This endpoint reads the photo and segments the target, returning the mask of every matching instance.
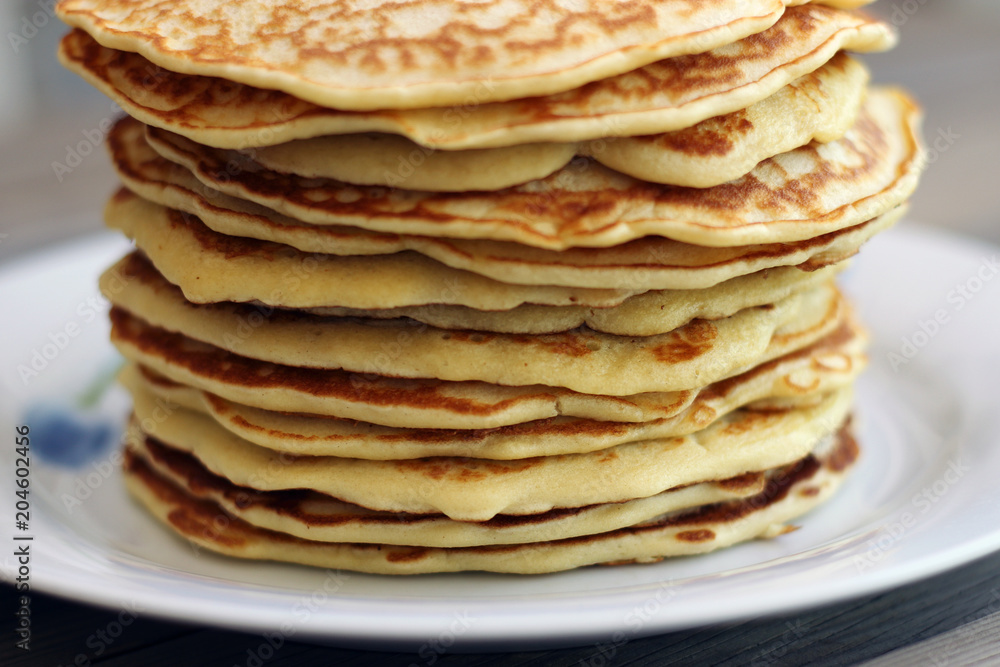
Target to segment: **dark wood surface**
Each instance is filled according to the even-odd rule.
[[[29,654],[14,648],[13,623],[5,622],[0,649],[0,666],[76,665],[171,667],[193,665],[266,665],[270,667],[301,665],[336,665],[393,667],[466,665],[498,667],[509,665],[565,666],[748,665],[853,665],[970,624],[988,615],[1000,614],[1000,553],[922,581],[876,595],[789,615],[632,640],[611,650],[598,651],[593,645],[567,649],[516,653],[466,654],[453,651],[438,655],[354,650],[289,642],[270,652],[262,636],[186,625],[140,616],[123,628],[117,638],[106,642],[100,637],[116,633],[121,611],[100,609],[33,592],[32,597],[32,649]],[[953,664],[955,648],[928,653],[919,664],[938,665]],[[0,617],[8,621],[15,610],[14,590],[3,584]],[[971,633],[962,642],[975,640]]]

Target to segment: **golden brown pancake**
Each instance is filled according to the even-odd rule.
[[[712,117],[741,110],[773,94],[783,86],[819,68],[839,50],[884,51],[896,42],[890,25],[866,15],[811,5],[789,8],[774,27],[711,53],[667,59],[619,76],[603,79],[561,94],[491,103],[479,96],[445,108],[343,112],[307,102],[269,86],[248,86],[223,78],[211,78],[160,67],[137,53],[103,47],[81,30],[73,31],[60,45],[61,62],[120,104],[129,114],[145,123],[176,132],[203,144],[225,148],[249,148],[326,135],[371,132],[397,134],[434,149],[475,149],[543,142],[578,142],[614,136],[648,135],[686,128]]]
[[[314,316],[273,315],[270,322],[259,311],[212,307],[204,314],[160,300],[141,310],[145,324],[178,332],[227,352],[268,363],[288,365],[303,370],[331,370],[384,377],[441,380],[459,383],[473,381],[504,386],[534,386],[563,387],[580,393],[617,396],[689,390],[739,373],[817,341],[837,328],[847,308],[843,298],[831,284],[804,295],[794,295],[773,308],[753,308],[716,322],[698,320],[670,333],[646,337],[621,337],[580,329],[558,334],[530,336],[439,330],[390,321],[371,326],[339,318],[323,320]],[[135,319],[134,310],[115,306],[115,310]],[[206,316],[212,309],[222,313],[217,317]],[[249,322],[245,336],[238,330]]]
[[[841,52],[822,67],[789,83],[767,98],[738,111],[708,119],[691,128],[651,136],[610,138],[578,143],[537,143],[495,148],[452,151],[430,151],[403,137],[380,133],[330,135],[248,150],[247,155],[266,169],[311,178],[328,178],[348,183],[441,192],[497,190],[543,178],[566,166],[576,155],[587,156],[608,167],[648,182],[708,188],[745,175],[760,161],[816,140],[826,142],[839,139],[853,126],[865,93],[868,76],[863,65]]]
[[[819,459],[812,455],[774,475],[763,492],[747,499],[708,506],[602,534],[531,544],[454,548],[411,547],[317,542],[255,527],[226,513],[218,504],[195,498],[177,485],[160,476],[136,456],[126,456],[125,477],[130,491],[143,505],[178,534],[200,546],[230,556],[301,563],[317,566],[383,574],[408,574],[470,570],[518,573],[552,572],[599,563],[655,562],[669,556],[703,553],[757,537],[776,536],[790,529],[783,525],[829,498],[859,454],[857,446],[847,430],[841,430],[831,452]]]
[[[551,143],[458,151],[426,151],[407,139],[385,134],[332,135],[248,151],[263,167],[305,176],[334,178],[350,182],[450,191],[500,188],[547,176],[566,165],[576,154],[588,155],[612,168],[648,181],[702,187],[720,184],[748,173],[759,161],[815,140],[828,141],[838,139],[853,125],[866,89],[867,69],[842,52],[818,70],[799,78],[769,97],[745,109],[703,121],[696,126],[669,133],[634,138],[604,139],[578,144]],[[112,149],[116,160],[128,162],[118,167],[125,177],[140,171],[146,180],[166,180],[199,193],[196,179],[186,170],[156,164],[144,142],[132,141],[129,146]],[[420,164],[403,169],[413,159]]]
[[[813,406],[827,394],[850,385],[864,366],[865,337],[849,319],[841,328],[811,346],[757,366],[746,372],[695,391],[677,393],[672,404],[663,406],[664,417],[642,422],[601,421],[579,417],[556,417],[492,429],[421,429],[388,427],[350,420],[316,415],[283,413],[242,405],[213,394],[179,384],[149,370],[129,363],[119,379],[132,392],[143,390],[168,403],[204,413],[232,433],[255,444],[294,455],[333,456],[378,460],[408,459],[430,456],[462,456],[502,460],[589,452],[631,442],[680,436],[698,431],[732,410],[747,406],[754,410],[783,409]],[[137,408],[137,419],[156,418],[157,401],[149,414]]]
[[[189,303],[178,289],[165,280],[148,263],[117,266],[102,276],[103,291],[114,307],[121,308],[151,324],[250,358],[299,367],[369,372],[375,367],[381,375],[461,381],[474,380],[506,385],[536,385],[562,386],[585,393],[629,394],[690,389],[746,369],[773,358],[772,340],[807,338],[807,331],[829,332],[829,314],[838,310],[838,296],[832,283],[789,296],[779,302],[742,310],[726,318],[713,321],[697,319],[669,332],[640,337],[623,337],[582,328],[559,333],[530,336],[432,328],[405,320],[376,320],[319,316],[293,311],[264,311],[249,305],[226,303],[198,305]]]
[[[235,485],[223,477],[211,473],[193,456],[148,437],[140,436],[129,441],[128,450],[158,474],[176,484],[195,497],[217,503],[228,513],[258,527],[290,534],[304,539],[325,542],[374,543],[447,548],[551,541],[623,528],[681,510],[753,496],[762,492],[767,484],[767,472],[751,473],[728,479],[674,488],[649,497],[618,503],[559,509],[536,515],[500,515],[483,522],[456,522],[440,514],[407,514],[375,511],[309,490],[298,490],[265,492]]]
[[[584,394],[558,387],[540,386],[510,387],[480,382],[450,382],[438,380],[393,378],[378,374],[299,368],[253,360],[152,326],[118,308],[111,309],[112,341],[125,357],[173,381],[212,393],[237,403],[267,410],[325,415],[396,427],[419,428],[492,428],[564,415],[609,421],[641,422],[677,415],[693,397],[688,392],[656,392],[626,396]],[[765,356],[772,360],[812,344],[836,329],[850,316],[848,310],[839,298],[827,312],[810,314],[819,318],[812,322],[796,322],[797,331],[783,331],[773,338]],[[695,389],[707,383],[704,378]]]
[[[922,164],[918,132],[920,113],[914,102],[899,89],[875,88],[869,94],[854,126],[841,139],[825,144],[810,144],[763,161],[742,178],[710,188],[686,188],[641,182],[590,160],[576,161],[543,179],[495,192],[435,193],[349,185],[328,179],[307,179],[267,170],[240,152],[204,146],[167,131],[147,126],[146,140],[161,155],[190,169],[204,185],[312,224],[350,225],[376,231],[460,238],[511,241],[536,247],[556,250],[582,246],[606,248],[651,235],[707,246],[741,246],[756,243],[795,242],[852,226],[882,214],[903,202],[914,190]]]
[[[379,461],[334,457],[297,457],[258,446],[235,436],[204,415],[177,406],[160,419],[143,419],[141,432],[194,455],[207,469],[239,485],[265,491],[306,488],[372,509],[412,513],[442,513],[455,520],[484,521],[498,514],[535,514],[559,507],[578,507],[597,503],[618,502],[653,495],[676,486],[715,480],[785,465],[807,455],[822,438],[836,431],[845,419],[853,396],[850,388],[833,393],[814,406],[782,411],[737,410],[720,418],[706,428],[686,436],[631,443],[592,452],[511,460],[494,460],[463,457],[432,457],[394,461]],[[137,405],[154,399],[140,390],[134,396]]]
[[[341,317],[361,317],[381,319],[409,318],[428,325],[446,329],[460,329],[519,334],[536,334],[555,333],[585,326],[593,330],[624,336],[647,336],[675,329],[694,319],[714,320],[728,317],[743,309],[777,302],[797,292],[804,292],[828,282],[848,265],[844,261],[813,270],[794,267],[779,267],[737,277],[702,290],[654,290],[630,297],[615,307],[599,308],[578,306],[552,307],[527,304],[508,310],[484,311],[442,304],[388,309],[362,309],[335,307],[303,309],[318,315]]]
[[[275,6],[262,0],[243,1],[238,10],[223,0],[179,0],[166,8],[136,0],[62,0],[56,9],[62,21],[85,30],[105,46],[139,53],[171,71],[219,77],[259,87],[281,90],[323,106],[359,110],[475,104],[555,93],[634,69],[663,58],[704,51],[766,29],[781,17],[785,3],[778,0],[745,0],[737,5],[721,0],[694,3],[674,0],[622,4],[590,0],[574,4],[572,12],[552,0],[458,3],[441,0],[411,0],[381,4],[347,1]]]
[[[339,307],[375,309],[432,304],[462,305],[482,310],[506,310],[522,304],[613,306],[636,294],[654,290],[706,289],[728,280],[772,268],[792,266],[808,271],[843,262],[874,234],[892,226],[905,212],[905,204],[865,223],[800,242],[711,249],[652,236],[607,249],[576,248],[559,252],[504,242],[455,240],[421,244],[421,249],[468,269],[450,267],[413,251],[373,256],[340,256],[323,253],[304,253],[286,245],[214,233],[195,216],[158,206],[123,189],[107,203],[105,223],[132,238],[161,274],[184,291],[185,297],[196,304],[224,301],[257,302],[272,306],[301,309]]]
[[[434,305],[383,309],[366,309],[333,307],[302,309],[303,312],[326,317],[416,321],[436,328],[499,333],[526,334],[560,333],[583,327],[596,331],[623,336],[648,336],[672,331],[696,319],[717,320],[727,318],[744,309],[770,305],[829,283],[847,264],[844,262],[810,271],[789,267],[770,269],[735,278],[703,290],[657,290],[630,297],[615,307],[597,308],[578,306],[550,307],[525,304],[512,309],[495,311],[481,311],[462,306]],[[147,276],[147,281],[164,280],[143,254],[136,250],[108,269],[104,281],[109,292],[117,294],[127,290],[132,276]],[[259,303],[253,303],[265,311],[273,310]]]
[[[587,154],[608,167],[642,180],[653,182],[700,188],[711,187],[742,177],[751,171],[759,162],[815,141],[825,143],[839,139],[854,125],[867,88],[868,72],[860,62],[841,52],[820,68],[798,78],[766,98],[737,111],[707,119],[691,127],[671,132],[633,137],[617,137],[589,142],[585,150]]]
[[[612,252],[584,250],[550,252],[504,242],[481,242],[366,231],[355,227],[310,225],[203,186],[187,170],[159,157],[143,142],[139,125],[123,123],[110,132],[109,143],[118,173],[129,189],[148,201],[189,214],[222,236],[199,234],[201,239],[213,239],[231,255],[249,255],[253,244],[240,250],[238,237],[277,242],[308,253],[343,255],[386,255],[412,250],[457,269],[471,270],[507,283],[545,284],[562,279],[572,288],[596,279],[579,275],[588,264],[587,275],[599,270],[633,290],[650,280],[681,282],[679,276],[687,266],[703,277],[686,281],[700,288],[712,285],[711,280],[776,265],[808,262],[811,270],[831,261],[832,256],[848,257],[863,240],[863,235],[848,243],[845,235],[826,235],[796,244],[761,244],[754,247],[711,249],[654,237],[633,241]],[[164,214],[122,193],[109,203],[108,223],[136,228],[135,218],[151,228]],[[596,303],[593,295],[578,291],[569,303],[599,306],[609,305],[604,294]],[[387,309],[388,295],[382,295],[363,308]],[[437,277],[439,283],[469,282],[453,273]],[[479,309],[497,310],[510,308],[481,298]],[[398,279],[403,285],[419,282],[413,275]],[[487,293],[495,296],[506,290],[499,286]],[[616,260],[625,274],[612,273]],[[383,263],[403,260],[401,255],[389,260],[375,260]],[[582,269],[563,276],[575,265]],[[540,304],[541,293],[530,298]],[[661,279],[649,274],[664,274]]]

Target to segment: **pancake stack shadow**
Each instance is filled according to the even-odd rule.
[[[886,50],[896,43],[891,27],[844,2],[649,3],[635,10],[600,2],[579,16],[541,3],[477,4],[397,3],[361,12],[345,1],[279,12],[266,3],[193,2],[188,12],[165,15],[136,1],[128,12],[101,0],[62,0],[57,11],[74,28],[61,42],[60,60],[125,109],[107,144],[123,186],[108,202],[105,221],[134,240],[136,249],[105,272],[100,287],[111,303],[112,341],[129,362],[120,378],[135,399],[124,476],[136,499],[182,537],[221,554],[386,574],[479,570],[530,574],[702,553],[755,538],[776,538],[794,527],[789,523],[831,497],[859,455],[850,427],[852,385],[865,364],[866,335],[833,280],[863,243],[901,218],[920,171],[919,109],[901,90],[874,86],[856,53]]]

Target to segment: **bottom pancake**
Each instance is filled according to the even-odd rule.
[[[454,548],[397,546],[378,544],[320,542],[257,527],[224,511],[217,503],[197,497],[153,470],[142,458],[128,451],[124,471],[129,490],[149,511],[183,537],[200,546],[219,553],[242,558],[291,562],[321,567],[384,574],[410,574],[475,570],[524,574],[554,572],[589,565],[634,562],[654,562],[667,557],[703,553],[751,539],[779,535],[790,530],[784,524],[819,505],[834,493],[859,452],[847,425],[838,431],[829,447],[770,473],[763,491],[746,498],[713,503],[666,514],[640,524],[593,535],[530,543]]]
[[[224,477],[211,472],[193,455],[149,437],[140,437],[129,440],[129,454],[139,457],[156,473],[196,498],[216,503],[229,514],[258,527],[289,534],[313,541],[390,544],[407,546],[462,547],[549,541],[608,531],[652,520],[669,513],[714,503],[749,497],[765,490],[766,473],[752,472],[722,480],[679,486],[652,496],[619,502],[553,509],[539,514],[517,515],[497,515],[486,521],[456,521],[440,513],[422,514],[373,510],[308,489],[264,491],[234,484]]]

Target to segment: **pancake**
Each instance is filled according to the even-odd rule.
[[[853,125],[869,78],[863,65],[841,52],[824,66],[788,84],[770,96],[742,110],[705,120],[693,127],[668,133],[637,138],[601,139],[578,143],[538,143],[488,149],[430,151],[403,137],[380,133],[331,135],[249,150],[245,153],[266,169],[311,178],[329,178],[348,183],[441,192],[503,189],[545,177],[567,165],[577,155],[592,157],[595,161],[639,179],[655,183],[708,187],[741,177],[762,160],[816,140],[827,142],[838,139]]]
[[[259,446],[294,455],[346,457],[375,460],[409,459],[430,456],[470,457],[502,460],[589,452],[631,442],[687,435],[708,426],[717,418],[745,405],[755,409],[787,409],[815,405],[825,394],[850,385],[865,365],[864,349],[866,337],[850,319],[841,328],[811,346],[757,366],[745,373],[691,392],[679,392],[669,416],[638,423],[600,421],[578,417],[557,417],[492,429],[462,430],[395,428],[330,417],[283,413],[245,406],[201,390],[178,384],[130,363],[118,378],[129,391],[147,391],[158,399],[150,414],[137,408],[136,419],[155,419],[157,406],[175,404],[208,415],[228,431]]]
[[[345,318],[321,318],[291,313],[274,313],[267,318],[255,309],[233,305],[195,306],[162,292],[153,300],[120,293],[110,297],[130,307],[113,306],[158,327],[250,359],[313,370],[340,370],[351,373],[398,378],[431,379],[455,382],[476,381],[507,386],[560,386],[580,393],[625,396],[643,393],[683,391],[734,375],[820,339],[838,326],[845,304],[836,289],[830,284],[801,295],[796,294],[771,307],[752,308],[715,322],[696,320],[670,333],[644,337],[620,337],[582,329],[534,336],[439,330],[406,322],[384,321],[359,322]]]
[[[709,118],[743,109],[773,94],[783,86],[819,68],[839,50],[882,51],[895,45],[896,36],[890,25],[869,16],[811,5],[789,8],[773,28],[708,54],[667,59],[622,75],[598,80],[562,94],[491,103],[480,93],[449,108],[342,112],[302,100],[268,85],[259,88],[240,84],[230,79],[205,77],[157,66],[139,54],[103,47],[81,30],[75,30],[61,42],[59,57],[64,64],[110,97],[130,115],[147,124],[176,132],[194,141],[219,148],[251,148],[328,135],[379,132],[400,135],[428,148],[457,150],[489,148],[543,142],[568,143],[617,136],[635,136],[667,132],[689,127]]]
[[[323,567],[382,574],[404,574],[472,570],[529,574],[559,571],[599,563],[655,562],[665,557],[702,553],[758,537],[773,537],[791,529],[783,525],[828,499],[840,484],[859,452],[848,431],[842,428],[831,451],[821,458],[809,456],[775,474],[763,492],[744,501],[734,501],[669,515],[635,526],[591,536],[516,545],[456,548],[437,548],[317,542],[255,527],[224,512],[217,504],[196,498],[152,470],[140,458],[127,454],[124,474],[129,490],[153,515],[183,537],[211,551],[244,558],[285,561]]]
[[[652,234],[707,247],[799,241],[855,225],[882,214],[901,203],[914,191],[922,161],[918,135],[919,111],[911,99],[898,89],[872,88],[853,127],[841,139],[825,144],[810,144],[765,160],[742,178],[710,188],[686,188],[648,183],[620,174],[589,159],[576,161],[543,179],[496,192],[436,193],[351,185],[328,179],[307,179],[267,170],[240,152],[207,147],[166,131],[147,126],[146,139],[159,154],[189,169],[206,186],[312,224],[350,225],[377,231],[472,239],[501,240],[555,250],[581,246],[607,248]]]
[[[537,334],[566,332],[583,326],[594,331],[623,336],[648,336],[672,331],[696,319],[717,320],[727,318],[744,309],[769,305],[828,283],[845,266],[845,262],[813,271],[784,267],[739,277],[704,290],[665,290],[649,292],[626,299],[616,307],[598,309],[577,306],[549,307],[528,304],[501,311],[481,311],[461,306],[438,305],[389,309],[349,309],[334,307],[309,309],[304,311],[321,317],[383,319],[422,323],[440,329],[453,329],[512,334]],[[132,276],[145,277],[146,282],[165,282],[143,254],[134,251],[108,269],[103,280],[106,290],[115,298],[123,298],[127,291],[140,289],[140,285],[129,286]],[[257,303],[259,314],[250,315],[255,323],[275,309]]]
[[[125,190],[119,190],[105,207],[105,222],[132,239],[163,275],[182,288],[187,299],[195,303],[226,301],[258,301],[268,305],[292,308],[324,307],[333,305],[359,308],[403,306],[448,303],[486,310],[507,309],[523,304],[612,306],[627,298],[646,289],[604,290],[546,285],[530,286],[507,285],[467,271],[453,269],[415,252],[402,252],[378,258],[359,256],[340,258],[328,254],[299,252],[284,244],[262,243],[212,232],[194,216],[152,204]]]
[[[546,252],[513,244],[370,232],[353,227],[308,225],[255,204],[234,198],[201,185],[188,171],[157,156],[141,138],[138,124],[121,124],[109,135],[109,144],[118,173],[127,187],[143,199],[193,215],[210,229],[222,235],[277,242],[308,253],[344,255],[385,255],[412,250],[455,268],[472,271],[508,283],[546,284],[554,280],[570,281],[569,286],[580,287],[580,281],[596,279],[579,277],[580,270],[566,276],[567,266],[591,264],[588,273],[599,270],[608,275],[614,268],[613,261],[620,261],[627,272],[612,279],[635,289],[638,276],[648,276],[654,270],[677,276],[680,268],[713,265],[711,273],[722,278],[784,263],[797,264],[810,260],[811,270],[830,262],[829,256],[849,256],[862,241],[863,234],[849,243],[846,238],[829,236],[793,246],[762,244],[756,247],[724,250],[671,242],[656,238],[641,239],[617,250],[617,254],[582,251]],[[113,200],[108,211],[111,224],[136,226],[126,218],[139,218],[152,228],[163,214],[122,194]],[[229,254],[249,255],[253,246],[235,250],[240,241],[207,235],[225,246]],[[386,309],[389,301],[386,294],[362,307],[369,309]],[[585,305],[602,305],[579,293],[570,302]],[[506,307],[481,301],[480,309],[494,310]],[[699,287],[711,286],[711,276],[693,282]],[[498,286],[491,293],[495,295],[505,290]],[[750,263],[743,267],[737,266],[741,259]],[[413,276],[408,283],[417,283],[420,278]]]
[[[375,374],[291,367],[250,359],[152,326],[116,307],[111,312],[112,341],[124,356],[177,383],[203,390],[239,404],[275,411],[324,415],[395,427],[416,428],[474,429],[493,428],[564,415],[606,421],[639,422],[675,416],[694,398],[690,391],[649,393],[624,396],[579,393],[564,388],[543,386],[511,387],[474,381],[458,382],[424,379],[404,379]],[[759,363],[808,347],[846,322],[850,312],[839,297],[823,312],[808,311],[810,321],[794,323],[798,331],[782,331],[774,338]],[[708,383],[703,377],[694,390]]]
[[[213,233],[197,217],[143,200],[128,191],[120,191],[106,204],[105,223],[132,238],[161,274],[180,288],[191,303],[259,302],[269,306],[298,309],[340,307],[369,309],[434,304],[462,305],[481,310],[504,310],[523,304],[613,306],[638,293],[650,291],[705,289],[734,278],[773,268],[791,266],[810,271],[848,260],[868,238],[894,224],[906,210],[904,205],[863,224],[795,243],[754,245],[734,248],[708,248],[651,236],[609,249],[578,248],[555,252],[504,242],[450,240],[421,244],[420,248],[463,268],[449,266],[412,251],[373,256],[343,256],[298,251],[286,245]]]
[[[702,290],[654,290],[627,298],[618,306],[603,308],[577,306],[553,307],[525,304],[512,309],[497,311],[481,311],[462,306],[452,306],[441,304],[383,309],[315,308],[305,310],[318,315],[340,317],[361,317],[385,319],[406,318],[442,329],[462,329],[503,333],[528,334],[556,333],[584,326],[593,330],[623,336],[647,336],[675,329],[695,319],[715,320],[728,317],[743,309],[777,302],[797,292],[804,292],[826,283],[846,267],[848,261],[813,270],[805,270],[794,267],[779,267],[737,277]]]
[[[853,394],[849,388],[834,392],[817,405],[783,412],[738,410],[721,417],[706,428],[682,437],[649,440],[586,453],[508,460],[438,457],[391,461],[379,461],[334,457],[297,457],[258,446],[237,437],[204,415],[177,406],[162,419],[145,419],[141,431],[163,443],[192,454],[209,470],[239,485],[261,490],[310,489],[371,509],[419,514],[441,513],[457,521],[485,521],[499,514],[532,515],[556,508],[568,508],[647,497],[677,486],[727,478],[791,463],[807,455],[822,438],[836,431],[847,416]],[[153,399],[139,391],[132,396],[137,404]]]
[[[430,378],[453,381],[475,380],[506,385],[544,385],[565,387],[584,393],[629,394],[690,389],[768,360],[770,341],[826,324],[828,313],[836,310],[838,297],[832,283],[789,296],[778,303],[744,309],[720,321],[694,320],[677,329],[645,337],[622,337],[581,328],[555,334],[525,335],[438,329],[410,321],[323,317],[292,311],[267,311],[243,304],[192,304],[149,265],[133,265],[127,274],[120,264],[102,276],[102,291],[112,304],[154,325],[250,358],[305,368],[340,369],[399,377]]]
[[[840,139],[854,124],[866,91],[868,72],[861,62],[839,52],[824,66],[797,79],[761,101],[727,114],[710,118],[691,127],[672,132],[634,137],[619,137],[589,142],[585,152],[604,165],[633,177],[651,182],[703,188],[715,186],[745,176],[761,161],[815,141],[824,143]]]
[[[574,4],[570,13],[560,2],[523,1],[459,3],[437,0],[383,3],[378,6],[356,1],[274,6],[261,0],[242,2],[238,8],[220,0],[184,0],[172,3],[169,9],[135,0],[62,0],[56,9],[61,20],[83,29],[107,47],[140,53],[170,71],[219,77],[253,86],[280,90],[322,106],[353,110],[408,108],[479,103],[552,94],[637,68],[663,58],[704,51],[766,29],[781,17],[785,3],[775,0],[746,0],[738,5],[718,0],[696,3],[662,0],[634,5],[588,0]]]
[[[129,442],[129,451],[158,474],[197,498],[216,503],[228,513],[258,527],[321,542],[373,543],[447,548],[549,541],[609,531],[655,519],[665,514],[709,504],[749,497],[761,493],[766,485],[766,473],[750,473],[738,477],[675,488],[650,497],[617,503],[559,510],[528,516],[500,515],[486,522],[458,522],[441,515],[391,513],[374,511],[308,490],[261,492],[251,488],[238,486],[208,471],[194,456],[145,437],[138,437]]]

